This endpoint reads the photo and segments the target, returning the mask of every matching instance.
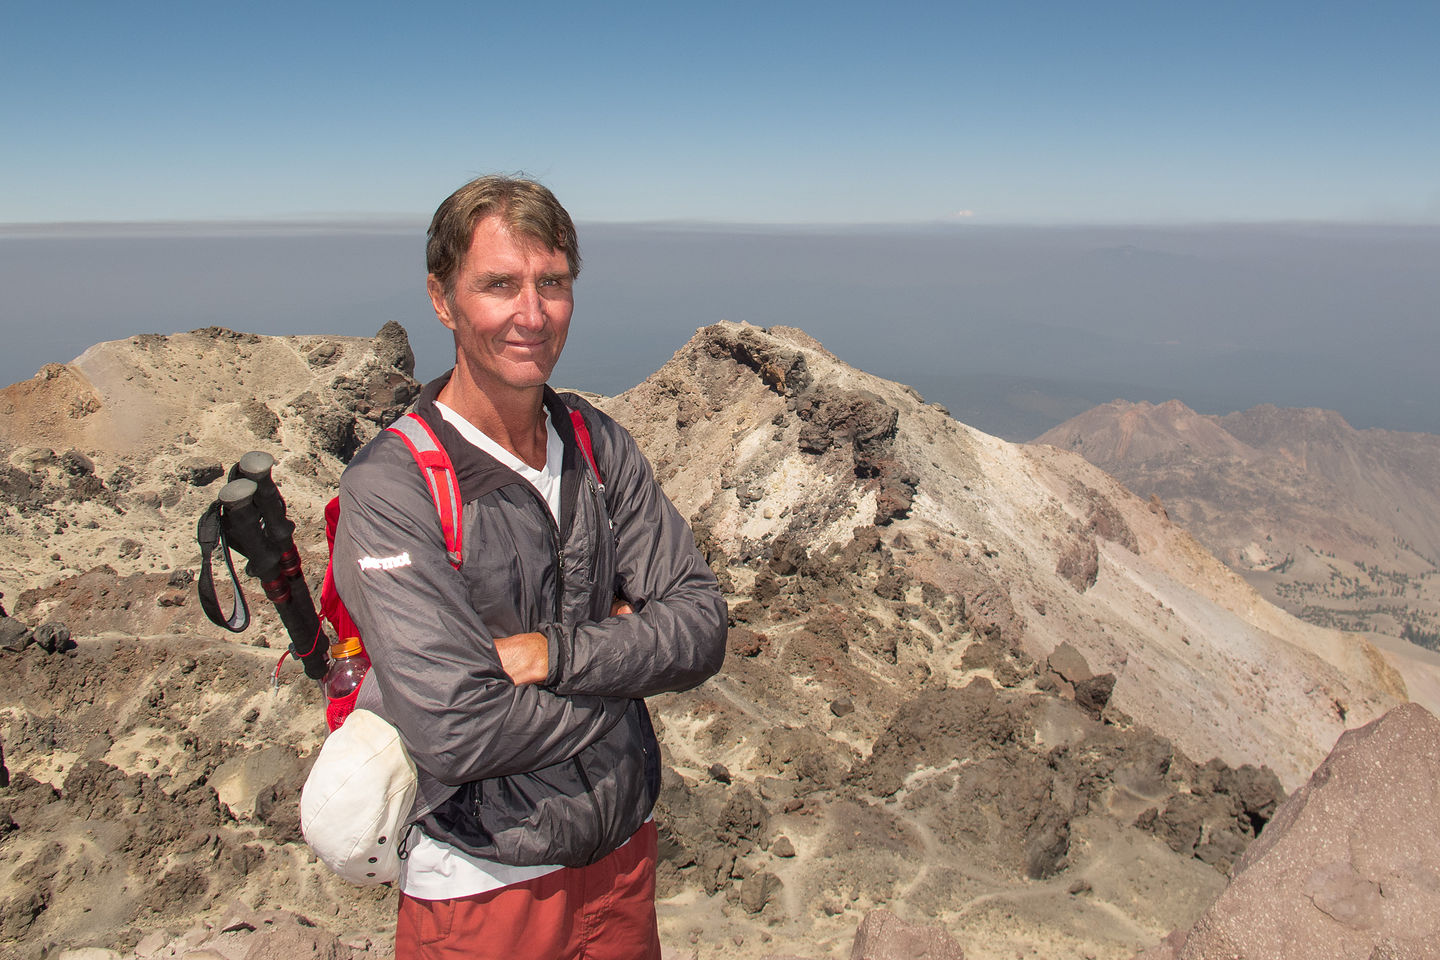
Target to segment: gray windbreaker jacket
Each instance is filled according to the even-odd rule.
[[[629,432],[577,396],[545,392],[552,423],[564,442],[559,524],[530,483],[462,439],[433,406],[448,376],[427,385],[415,407],[453,458],[463,501],[463,563],[458,571],[449,564],[435,504],[403,439],[386,430],[358,453],[343,475],[333,565],[337,588],[360,631],[373,664],[357,703],[393,723],[418,767],[418,796],[411,816],[428,834],[479,857],[514,865],[591,863],[618,847],[646,820],[659,789],[659,753],[643,696],[693,687],[717,671],[723,658],[727,620],[725,601],[686,524],[663,492]],[[514,685],[504,673],[492,640],[524,632],[543,632],[549,640],[550,675],[544,685]],[[599,483],[575,440],[568,410],[573,406],[585,416],[604,486]],[[636,613],[611,618],[610,606],[617,595],[630,602]]]

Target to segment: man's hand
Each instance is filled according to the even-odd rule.
[[[548,676],[549,668],[547,638],[542,633],[526,633],[496,639],[494,643],[504,669],[515,685],[545,682]]]
[[[542,683],[547,679],[549,671],[548,640],[543,634],[537,632],[509,636],[496,639],[494,643],[503,668],[515,685]],[[617,598],[612,603],[611,616],[631,615],[634,611],[627,602]]]

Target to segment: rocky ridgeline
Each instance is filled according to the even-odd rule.
[[[1440,644],[1440,487],[1440,436],[1352,427],[1335,411],[1260,406],[1222,416],[1200,415],[1175,399],[1159,405],[1115,401],[1089,410],[1051,429],[1036,440],[1079,453],[1141,495],[1162,500],[1171,516],[1277,605],[1312,623],[1388,635],[1403,652],[1402,638],[1435,647]]]
[[[50,364],[34,378],[0,390],[0,551],[7,559],[0,571],[17,615],[33,621],[83,622],[89,634],[206,633],[210,628],[193,599],[196,519],[223,484],[227,468],[249,449],[272,451],[300,524],[301,549],[312,561],[323,556],[323,531],[312,521],[332,494],[347,457],[408,405],[418,391],[408,339],[399,324],[389,324],[374,338],[262,337],[213,327],[167,337],[149,335],[94,346],[70,365]],[[249,638],[280,638],[279,624],[259,603],[260,626]]]
[[[1428,901],[1425,869],[1360,855],[1378,837],[1324,816],[1293,846],[1276,829],[1300,798],[1321,796],[1305,777],[1343,730],[1380,716],[1399,697],[1365,651],[1271,618],[1167,519],[1073,456],[1017,448],[968,429],[906,389],[843,366],[803,333],[724,324],[704,329],[646,384],[603,404],[637,434],[731,597],[731,626],[723,673],[697,690],[653,701],[667,760],[661,799],[660,917],[667,958],[1129,956],[1178,930],[1162,948],[1210,957],[1209,904],[1340,915],[1358,937],[1403,947],[1419,927],[1395,925]],[[298,840],[295,800],[323,730],[318,692],[292,668],[277,692],[268,685],[281,633],[265,619],[236,639],[208,625],[195,611],[193,521],[222,484],[224,466],[252,447],[273,451],[313,576],[322,566],[318,514],[348,456],[415,392],[403,333],[388,327],[376,341],[254,337],[220,330],[99,345],[76,362],[0,392],[0,448],[11,471],[0,495],[0,537],[15,558],[1,570],[16,616],[0,620],[0,735],[6,772],[0,792],[0,957],[328,957],[388,956],[394,892],[351,888],[328,875]],[[1352,736],[1349,760],[1324,775],[1359,796],[1374,788],[1415,804],[1428,732],[1413,711],[1398,716],[1421,731],[1366,766],[1372,736]],[[1281,883],[1240,885],[1277,850],[1312,873],[1334,859],[1325,830],[1349,840],[1351,875],[1331,866],[1298,895]],[[1412,778],[1373,780],[1403,757],[1420,764]],[[1309,818],[1331,809],[1308,800]]]

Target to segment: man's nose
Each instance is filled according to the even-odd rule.
[[[514,322],[518,325],[533,329],[537,329],[543,327],[547,319],[544,312],[544,300],[535,286],[524,286],[517,298]]]

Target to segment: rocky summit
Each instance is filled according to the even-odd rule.
[[[969,428],[907,388],[847,367],[798,329],[707,326],[647,381],[618,398],[593,398],[635,433],[718,573],[732,606],[729,648],[722,674],[695,690],[653,701],[666,759],[661,805],[660,913],[666,957],[1124,957],[1205,928],[1207,909],[1265,862],[1246,851],[1276,850],[1304,818],[1284,815],[1339,738],[1406,703],[1408,681],[1364,639],[1301,622],[1273,607],[1157,509],[1072,452],[1009,444]],[[394,892],[352,888],[325,872],[298,839],[296,797],[325,729],[317,689],[278,659],[284,636],[252,580],[246,583],[258,621],[238,636],[213,628],[196,609],[194,523],[243,452],[272,452],[312,583],[324,567],[322,509],[351,454],[414,397],[413,362],[403,331],[391,324],[377,338],[261,337],[216,329],[107,343],[0,392],[0,584],[10,616],[0,619],[0,957],[388,956]],[[1419,750],[1424,736],[1385,754],[1390,765]],[[1218,956],[1196,932],[1184,957]],[[1351,859],[1367,882],[1395,884]]]

